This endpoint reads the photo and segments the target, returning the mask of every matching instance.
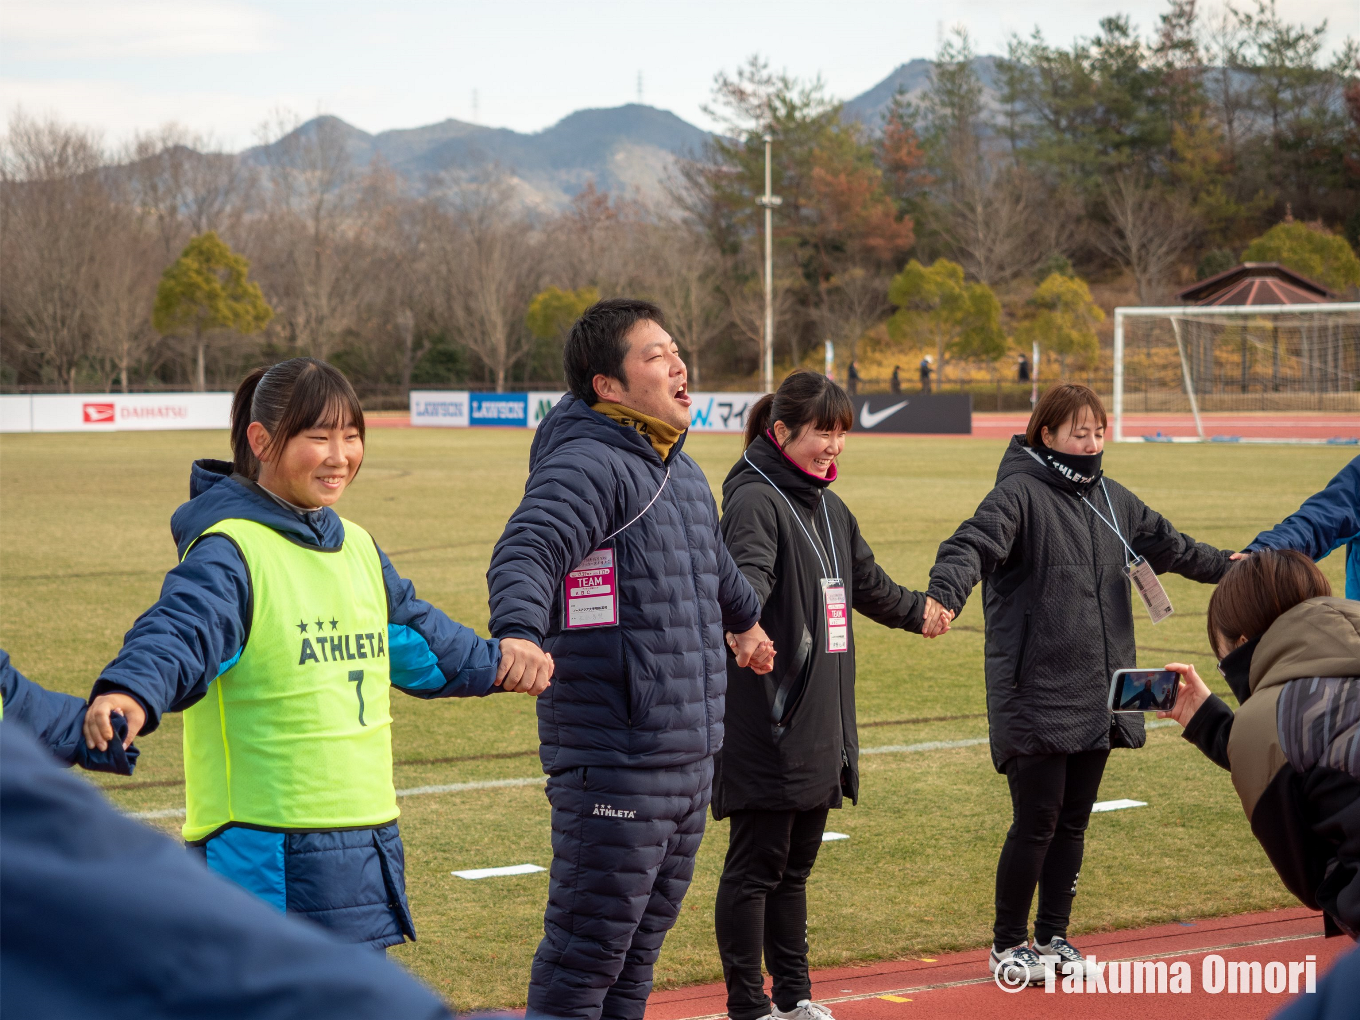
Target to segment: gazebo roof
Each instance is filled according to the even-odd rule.
[[[1179,301],[1201,305],[1268,305],[1324,303],[1335,300],[1338,296],[1322,285],[1277,263],[1244,263],[1198,282],[1178,292]]]

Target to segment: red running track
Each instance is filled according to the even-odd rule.
[[[1081,951],[1100,960],[1185,960],[1190,966],[1191,994],[1093,994],[1047,993],[1040,984],[1012,994],[1001,990],[987,972],[987,949],[813,973],[813,999],[833,1009],[837,1020],[930,1020],[963,1016],[971,1020],[1041,1020],[1078,1017],[1099,1020],[1155,1020],[1190,1017],[1200,1020],[1251,1020],[1272,1016],[1290,1000],[1288,993],[1210,994],[1203,987],[1203,960],[1213,953],[1228,961],[1303,962],[1308,954],[1315,955],[1318,981],[1328,966],[1354,944],[1347,938],[1323,939],[1321,915],[1302,907],[1091,935],[1074,939]],[[726,1016],[724,986],[714,984],[657,992],[649,999],[646,1020],[714,1020]]]

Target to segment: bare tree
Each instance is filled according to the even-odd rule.
[[[721,261],[705,237],[696,231],[682,226],[658,227],[651,232],[651,257],[646,261],[651,279],[645,284],[645,291],[654,296],[665,311],[670,332],[687,357],[690,377],[694,385],[702,385],[702,356],[727,331],[730,321],[730,308],[717,287]]]
[[[359,182],[341,122],[331,117],[320,117],[303,126],[282,113],[261,134],[274,139],[262,148],[267,170],[265,234],[258,242],[269,264],[266,276],[273,279],[275,288],[270,295],[290,339],[321,359],[328,357],[357,315],[362,286],[364,213],[375,206],[359,202],[362,189],[373,182]]]
[[[541,251],[530,225],[517,213],[506,181],[487,175],[459,185],[445,216],[445,226],[435,239],[439,317],[447,330],[481,359],[491,373],[497,392],[503,392],[508,372],[534,345],[524,317],[540,278]]]
[[[129,392],[132,366],[144,361],[155,346],[156,336],[150,322],[157,284],[157,251],[159,240],[127,204],[116,208],[98,251],[88,302],[88,318],[92,344],[92,361],[100,375],[103,389],[111,390],[115,378],[122,392]]]
[[[1018,165],[1005,166],[979,155],[972,162],[955,166],[955,186],[944,193],[937,216],[939,229],[968,274],[993,288],[1028,273],[1052,253],[1065,247],[1061,235],[1072,219],[1065,204]]]
[[[138,134],[123,153],[124,175],[131,189],[130,200],[153,219],[162,244],[165,263],[175,259],[189,239],[212,229],[225,237],[235,234],[250,193],[251,175],[237,156],[214,151],[215,143],[212,138],[170,122],[154,132]]]
[[[1095,228],[1093,240],[1099,248],[1130,271],[1135,279],[1139,304],[1149,304],[1199,231],[1199,225],[1192,208],[1178,196],[1165,194],[1153,185],[1125,172],[1103,183],[1104,206],[1108,222]]]
[[[866,333],[885,319],[893,308],[888,299],[888,280],[882,275],[861,267],[854,267],[834,277],[822,288],[822,302],[817,311],[817,317],[825,338],[849,347],[849,361],[857,358],[857,344]]]
[[[108,231],[112,206],[100,173],[103,155],[96,135],[49,120],[37,121],[20,113],[11,118],[0,164],[0,210],[3,214],[4,318],[24,351],[38,355],[58,382],[74,393],[80,366],[90,350],[90,297],[103,239]]]

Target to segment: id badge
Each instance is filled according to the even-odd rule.
[[[1173,609],[1169,599],[1156,573],[1146,559],[1140,556],[1125,568],[1125,572],[1129,577],[1148,611],[1152,621],[1155,625],[1173,614]]]
[[[605,547],[593,551],[573,570],[569,571],[564,580],[563,597],[563,628],[567,630],[618,625],[617,583],[614,548]]]
[[[821,578],[820,583],[823,596],[826,621],[827,645],[825,650],[829,653],[840,653],[848,650],[848,609],[844,584],[840,578]]]

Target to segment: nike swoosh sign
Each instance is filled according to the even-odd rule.
[[[864,429],[872,429],[900,410],[908,405],[909,401],[902,401],[876,412],[870,412],[867,402],[861,406],[860,423]]]

